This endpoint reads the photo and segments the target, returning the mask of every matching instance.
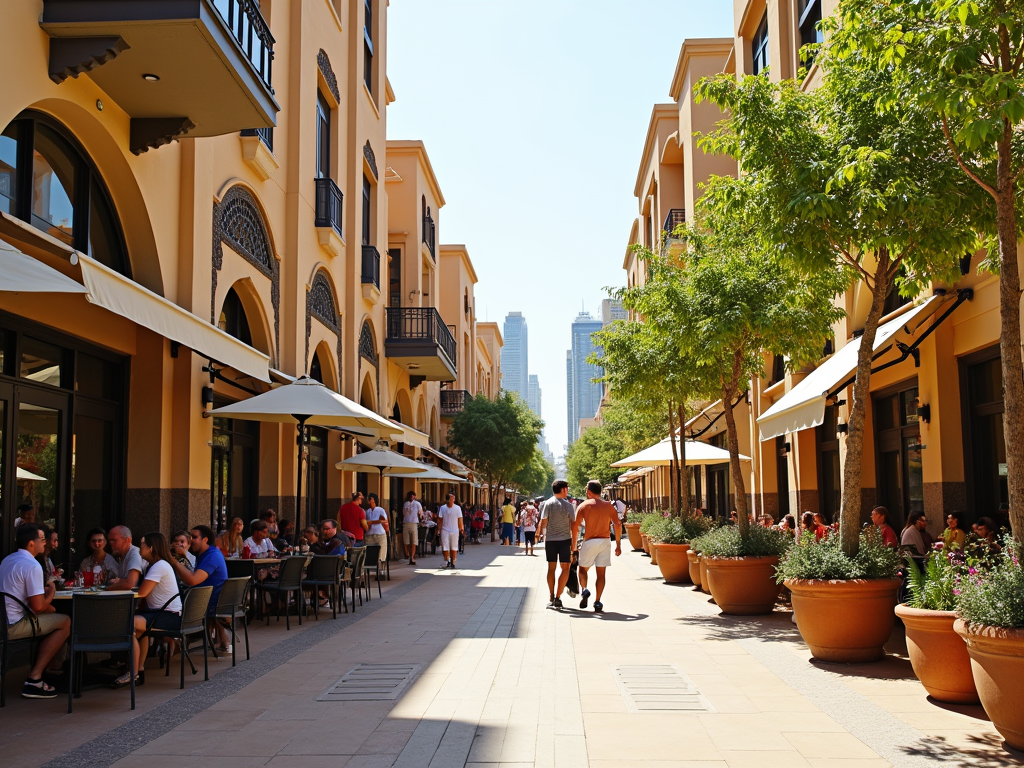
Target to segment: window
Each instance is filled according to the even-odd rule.
[[[402,297],[401,278],[402,264],[401,266],[402,253],[401,249],[391,249],[388,251],[389,261],[389,296],[388,307],[400,307]]]
[[[373,0],[364,0],[364,82],[368,90],[373,94],[373,58],[374,54],[373,45],[372,4]]]
[[[1004,405],[1001,361],[998,345],[961,360],[961,396],[963,400],[965,468],[967,472],[967,497],[970,501],[968,508],[973,517],[992,516],[1000,520],[1005,518],[1004,505],[1008,505],[1008,479],[1003,417]]]
[[[322,93],[318,89],[317,96],[316,147],[316,178],[330,178],[330,149],[331,107]]]
[[[909,514],[924,510],[922,448],[920,444],[920,430],[917,406],[918,390],[915,383],[897,391],[889,390],[876,396],[874,402],[877,458],[877,502],[888,509],[890,525],[899,530]]]
[[[818,466],[820,501],[820,510],[827,522],[837,520],[841,506],[841,468],[839,456],[838,423],[838,409],[836,405],[826,405],[823,422],[818,428],[818,438],[817,442],[819,462]]]
[[[233,288],[227,292],[218,323],[219,328],[247,345],[252,346],[252,338],[247,318],[241,300]]]
[[[87,156],[67,130],[51,118],[32,112],[25,112],[0,132],[0,211],[17,217],[122,274],[130,277],[129,263],[120,225],[106,187]]]
[[[822,0],[798,0],[797,6],[801,45],[815,44],[823,42],[823,35],[817,24],[821,21],[821,11]]]
[[[369,180],[364,174],[362,192],[362,245],[371,245],[371,185]]]
[[[768,21],[767,12],[758,27],[751,41],[752,63],[752,74],[757,75],[768,68],[770,63]]]

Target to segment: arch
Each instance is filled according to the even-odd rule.
[[[395,399],[394,406],[398,414],[397,418],[404,424],[413,425],[412,416],[413,418],[413,410],[411,400],[408,391],[402,387],[397,393]]]
[[[370,319],[365,319],[360,332],[358,349],[360,357],[366,360],[376,367],[378,366],[379,359],[374,331]]]
[[[318,67],[331,94],[334,98],[336,104],[340,104],[340,93],[336,76],[332,67],[327,53],[321,48],[318,53],[317,58]]]
[[[437,410],[435,406],[432,406],[431,409],[429,435],[434,446],[440,445],[440,437],[438,427]]]
[[[307,295],[307,304],[309,313],[337,333],[340,325],[339,320],[338,303],[332,282],[326,270],[319,270],[314,277]]]
[[[313,373],[318,367],[320,376],[318,380],[330,389],[338,392],[340,379],[339,370],[336,366],[333,353],[330,347],[324,340],[316,345],[310,360],[309,371],[311,377],[316,378]]]
[[[428,427],[426,413],[425,397],[421,397],[419,401],[417,410],[415,428],[425,432],[428,432]]]
[[[367,372],[363,379],[360,391],[360,405],[376,412],[376,406],[375,389],[373,383],[373,376],[371,372]]]
[[[231,296],[235,294],[243,311],[250,338],[248,344],[274,359],[274,347],[268,319],[263,303],[251,279],[243,278],[233,283],[227,291],[216,316],[217,320],[215,324],[230,333],[221,322],[229,322]]]

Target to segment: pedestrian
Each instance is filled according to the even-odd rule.
[[[477,509],[474,514],[473,519],[473,543],[480,545],[485,525],[485,514],[482,509]]]
[[[522,513],[521,522],[526,551],[527,556],[535,556],[534,550],[536,531],[539,514],[537,508],[530,502],[528,502]]]
[[[455,493],[448,493],[446,504],[440,507],[438,513],[442,552],[445,562],[440,568],[455,568],[456,557],[458,546],[459,536],[463,529],[463,515],[462,510],[455,502]]]
[[[378,505],[378,497],[374,492],[367,495],[369,507],[364,513],[368,528],[364,538],[366,545],[380,545],[379,563],[386,563],[388,558],[388,541],[389,523],[387,514],[383,507]]]
[[[514,524],[515,544],[518,548],[520,544],[521,538],[521,520],[523,508],[525,507],[525,502],[521,502],[515,514]]]
[[[361,504],[363,497],[362,492],[358,490],[352,493],[350,502],[343,505],[339,511],[339,525],[340,529],[350,534],[354,540],[354,547],[364,547],[364,536],[369,527]]]
[[[549,589],[549,607],[560,610],[562,606],[561,596],[569,576],[569,571],[578,531],[575,509],[568,499],[568,482],[563,479],[556,479],[552,485],[553,496],[541,506],[538,534],[545,536],[545,550],[547,566],[547,582]],[[556,587],[555,571],[557,562],[561,564]]]
[[[423,512],[422,506],[416,497],[415,491],[408,491],[407,499],[403,506],[403,541],[410,566],[416,564],[415,555],[418,543],[418,533],[420,518]]]
[[[603,612],[603,604],[601,600],[605,586],[605,569],[611,565],[611,552],[610,536],[614,537],[616,543],[615,556],[621,556],[621,538],[619,534],[618,513],[614,506],[601,498],[601,485],[599,481],[592,480],[587,483],[587,499],[577,507],[576,526],[582,521],[584,528],[584,541],[579,553],[579,581],[582,588],[580,608],[586,609],[591,593],[588,587],[588,569],[593,566],[596,570],[596,577],[594,611],[598,613]]]
[[[627,512],[627,508],[622,499],[617,499],[612,502],[616,510],[620,526],[619,531],[619,536],[620,538],[625,535],[625,524]]]
[[[501,508],[501,544],[511,546],[514,534],[515,507],[511,504],[511,499],[506,497]]]

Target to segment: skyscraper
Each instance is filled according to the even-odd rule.
[[[574,375],[572,350],[567,350],[566,369],[567,393],[567,447],[575,441],[576,429],[578,422],[575,417],[573,375]]]
[[[527,403],[530,408],[538,418],[542,418],[541,407],[541,392],[538,375],[531,373],[528,377],[528,394]]]
[[[505,319],[503,327],[504,346],[501,351],[502,388],[508,391],[517,393],[525,403],[529,403],[528,356],[528,342],[527,323],[521,312],[510,312]]]
[[[603,323],[584,311],[579,314],[571,327],[572,348],[567,355],[567,373],[569,424],[568,441],[570,445],[576,440],[579,434],[579,419],[595,417],[603,392],[603,385],[592,380],[602,377],[604,372],[600,367],[587,362],[588,356],[598,349],[590,335],[601,330]]]
[[[612,322],[618,320],[624,320],[628,319],[628,312],[624,310],[620,301],[606,298],[602,300],[601,306],[602,324],[606,326]]]

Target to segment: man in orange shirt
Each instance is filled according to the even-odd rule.
[[[603,611],[601,599],[605,585],[605,570],[610,564],[610,536],[614,536],[616,544],[615,555],[621,556],[621,542],[619,534],[618,515],[615,506],[601,498],[601,483],[592,479],[587,485],[587,499],[577,509],[576,521],[577,527],[582,520],[585,529],[583,545],[580,547],[578,572],[580,585],[582,589],[580,608],[586,609],[591,593],[587,587],[588,579],[587,568],[596,567],[596,593],[593,611],[599,613]]]

